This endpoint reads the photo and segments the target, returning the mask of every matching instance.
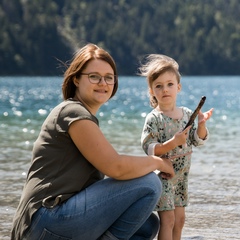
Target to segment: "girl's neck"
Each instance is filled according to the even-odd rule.
[[[183,115],[182,110],[183,109],[176,107],[178,106],[168,107],[162,107],[158,106],[156,109],[156,110],[169,117],[173,119],[181,119]]]
[[[169,113],[173,113],[178,109],[175,104],[173,105],[158,105],[156,108],[157,110],[165,114]]]

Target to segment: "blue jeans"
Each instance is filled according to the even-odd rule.
[[[142,177],[130,180],[120,181],[110,178],[104,179],[95,183],[73,196],[62,204],[51,209],[42,207],[34,214],[31,225],[24,239],[29,240],[107,240],[127,239],[138,240],[153,239],[158,231],[159,225],[159,220],[152,212],[156,205],[161,193],[161,183],[158,177],[154,172]]]

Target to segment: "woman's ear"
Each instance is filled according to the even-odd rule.
[[[79,79],[75,77],[74,76],[73,82],[76,87],[78,87],[79,83]]]

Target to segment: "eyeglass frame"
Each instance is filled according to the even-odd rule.
[[[80,75],[87,75],[88,77],[89,82],[92,84],[99,84],[101,82],[102,78],[103,78],[106,84],[109,85],[114,85],[117,81],[117,75],[111,74],[107,74],[104,76],[101,75],[101,74],[93,72],[89,72],[91,73],[80,73]],[[101,77],[97,83],[90,82],[92,81],[90,79],[89,76],[90,75],[93,74],[97,75]],[[110,75],[114,77],[114,81],[113,84],[109,84],[106,80],[105,77],[108,75]]]

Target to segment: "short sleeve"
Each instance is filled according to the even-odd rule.
[[[80,120],[87,120],[85,119],[95,122],[98,126],[98,121],[96,117],[89,112],[85,107],[78,102],[70,102],[62,107],[59,112],[58,115],[56,123],[56,129],[60,132],[67,132],[69,128],[70,125],[74,122]]]

